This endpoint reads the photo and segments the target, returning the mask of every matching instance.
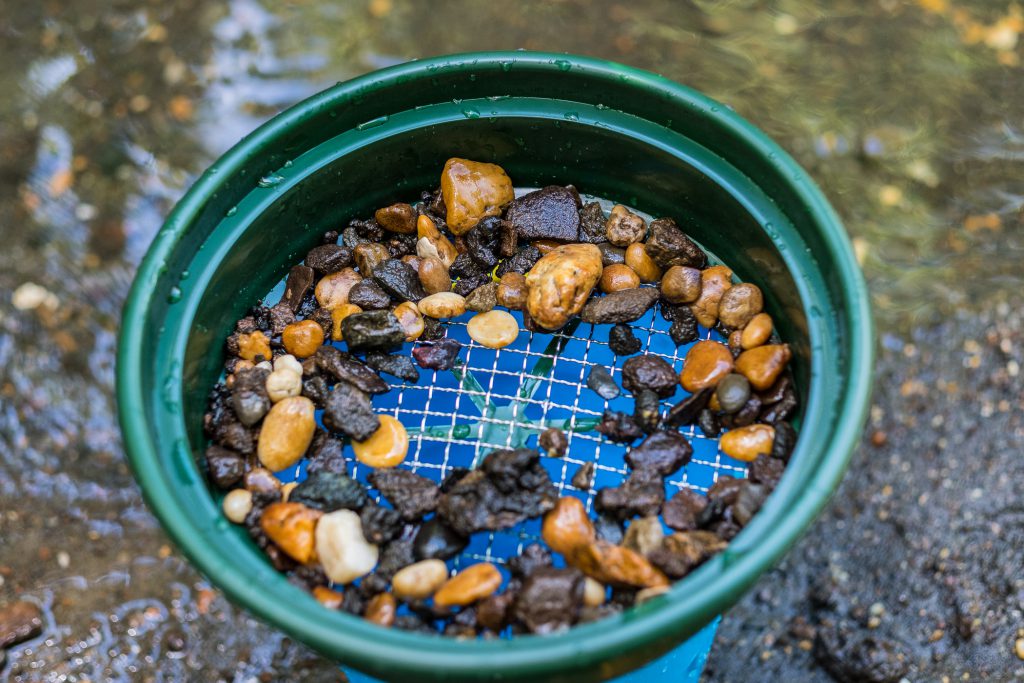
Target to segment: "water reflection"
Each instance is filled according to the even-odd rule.
[[[828,9],[795,0],[673,3],[566,0],[507,3],[374,0],[356,2],[235,0],[22,3],[8,8],[0,28],[0,287],[9,294],[0,308],[0,510],[34,510],[35,514],[0,517],[0,600],[26,592],[50,601],[55,629],[44,644],[11,654],[6,675],[25,678],[32,659],[50,670],[99,678],[152,669],[165,631],[216,639],[226,621],[244,619],[227,608],[203,611],[199,578],[169,553],[122,460],[112,396],[114,342],[120,308],[135,266],[170,208],[194,177],[230,145],[279,110],[339,80],[409,59],[456,51],[521,48],[578,52],[627,62],[690,84],[722,100],[777,138],[816,178],[845,219],[867,273],[883,329],[900,332],[959,308],[975,308],[1020,286],[1024,143],[1020,8],[1007,2],[955,3],[939,0],[828,3]],[[255,624],[241,628],[216,656],[219,672],[284,676],[291,666],[330,667]],[[98,624],[140,602],[161,628],[107,631],[83,657],[65,648],[62,639],[88,642]],[[184,679],[215,655],[196,649],[172,675]],[[127,588],[112,599],[104,582],[114,568]],[[70,554],[70,567],[55,563],[57,550]],[[159,558],[159,572],[138,558]],[[85,577],[80,585],[61,581],[68,575]]]

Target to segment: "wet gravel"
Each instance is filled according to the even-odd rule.
[[[1022,619],[1024,522],[1019,499],[1024,435],[1020,367],[1024,360],[1024,323],[1020,316],[1022,102],[1019,30],[1002,3],[832,3],[828,11],[792,0],[754,9],[736,2],[712,12],[697,4],[631,3],[521,2],[512,13],[502,3],[424,7],[401,1],[261,5],[257,0],[123,4],[113,9],[87,0],[67,7],[21,2],[0,28],[0,84],[0,216],[0,583],[0,606],[23,598],[41,607],[43,633],[0,654],[0,681],[165,680],[339,680],[335,666],[232,606],[176,553],[148,511],[124,461],[113,400],[113,358],[121,304],[139,260],[176,198],[219,153],[273,113],[327,85],[373,68],[440,51],[523,47],[584,52],[632,63],[689,83],[726,102],[777,138],[823,186],[846,222],[869,281],[882,334],[872,418],[845,482],[809,535],[724,618],[708,665],[706,680],[827,681],[888,671],[914,681],[1024,679],[1024,662],[1015,653]],[[325,253],[314,269],[350,261],[351,253]],[[599,535],[614,540],[622,528],[605,519]],[[425,540],[457,546],[459,538]]]

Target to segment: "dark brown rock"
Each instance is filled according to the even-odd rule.
[[[584,576],[579,570],[569,568],[541,567],[532,572],[523,583],[514,604],[514,617],[524,624],[530,632],[540,634],[554,633],[566,630],[577,621],[583,600]]]
[[[298,312],[307,294],[311,289],[314,283],[315,273],[311,267],[304,265],[297,265],[292,267],[287,277],[285,291],[281,301],[286,304],[293,313]]]
[[[23,600],[19,600],[0,608],[0,650],[7,648],[35,637],[42,633],[43,623],[43,616],[39,607],[34,603]]]
[[[645,389],[655,392],[659,398],[667,398],[673,395],[679,385],[678,374],[667,361],[651,353],[627,359],[623,365],[622,372],[623,377],[622,382],[624,388],[634,394]]]
[[[579,233],[580,217],[573,193],[564,187],[556,186],[548,186],[522,196],[514,200],[507,211],[506,218],[514,227],[520,240],[527,241],[549,239],[564,242],[577,242]]]
[[[351,266],[353,262],[352,250],[348,247],[335,244],[326,244],[312,248],[305,257],[305,265],[312,268],[319,277],[339,271],[343,268]]]
[[[584,322],[595,324],[610,324],[631,322],[637,320],[648,310],[652,307],[659,297],[658,290],[650,286],[630,289],[623,289],[601,297],[591,299],[582,309],[581,316]]]
[[[322,346],[316,351],[315,358],[320,370],[339,381],[350,383],[360,390],[369,394],[378,394],[388,392],[390,387],[374,370],[357,358],[333,346]]]
[[[698,528],[698,520],[707,503],[707,498],[689,489],[681,489],[663,504],[662,511],[662,518],[666,525],[677,531],[689,531]]]
[[[659,431],[651,435],[638,445],[630,449],[625,458],[626,463],[635,470],[650,470],[663,477],[671,475],[689,462],[692,454],[692,447],[687,439],[679,432],[671,431]]]
[[[707,256],[676,224],[672,218],[661,218],[651,222],[648,239],[645,245],[645,252],[662,269],[677,265],[703,269],[707,262]]]
[[[369,482],[378,489],[407,522],[413,522],[436,509],[440,495],[440,490],[435,482],[407,470],[395,468],[375,469],[369,476]]]
[[[350,350],[377,351],[391,351],[401,347],[405,339],[405,333],[395,316],[389,311],[369,311],[349,315],[341,323],[343,337]]]
[[[326,401],[323,416],[324,424],[330,429],[344,434],[360,442],[368,438],[380,427],[380,420],[373,410],[369,396],[354,386],[346,382],[339,382],[330,393]]]

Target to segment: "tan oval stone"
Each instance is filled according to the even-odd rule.
[[[328,609],[338,609],[342,606],[344,597],[342,593],[328,588],[325,586],[314,586],[312,593],[318,602]]]
[[[515,198],[511,180],[501,167],[494,164],[458,158],[451,158],[445,163],[441,178],[441,189],[447,212],[446,221],[450,230],[457,235],[465,233],[485,217],[499,215],[502,208]]]
[[[714,387],[724,377],[732,371],[734,364],[732,355],[727,346],[714,341],[704,340],[695,344],[689,351],[684,361],[683,369],[680,375],[680,382],[684,389],[693,393],[709,387]]]
[[[512,310],[520,310],[525,306],[527,295],[526,277],[523,274],[515,272],[508,272],[503,275],[499,282],[497,294],[497,303],[500,305]]]
[[[755,347],[740,354],[735,363],[736,371],[745,376],[756,391],[764,391],[771,387],[785,368],[791,357],[791,352],[788,344],[776,344]]]
[[[660,284],[661,296],[671,304],[683,304],[695,302],[700,296],[702,289],[702,277],[700,269],[679,265],[670,267],[664,274]]]
[[[253,506],[253,497],[251,491],[244,489],[235,489],[226,494],[222,502],[222,508],[226,517],[232,522],[238,524],[243,524]]]
[[[634,270],[643,283],[654,283],[659,281],[662,276],[662,269],[647,255],[643,243],[638,242],[629,245],[626,249],[625,256],[625,264]]]
[[[485,347],[495,349],[503,348],[514,342],[519,333],[518,321],[508,312],[500,310],[493,310],[478,314],[469,320],[466,331],[473,340]]]
[[[769,314],[763,312],[754,316],[743,329],[741,333],[741,345],[744,350],[748,350],[765,344],[770,338],[773,328],[773,322]]]
[[[577,546],[591,543],[595,538],[595,530],[582,502],[574,497],[566,496],[558,499],[554,508],[545,514],[542,526],[542,538],[551,549],[568,557]]]
[[[604,603],[606,599],[606,589],[604,585],[590,577],[585,577],[584,592],[584,596],[583,601],[585,606],[592,607],[597,607]]]
[[[310,399],[300,396],[296,396],[283,399],[273,405],[264,418],[257,445],[257,455],[260,462],[271,471],[279,471],[293,465],[303,456],[311,441],[315,430],[314,405]]]
[[[434,604],[438,607],[463,606],[471,604],[492,594],[499,588],[503,577],[493,564],[485,562],[469,566],[447,581],[434,595]]]
[[[354,285],[362,280],[362,276],[352,268],[344,268],[339,271],[324,276],[317,284],[314,291],[315,297],[320,306],[329,310],[348,303],[349,292]]]
[[[322,515],[321,511],[309,508],[299,503],[275,502],[265,508],[260,518],[260,528],[272,542],[293,559],[302,564],[308,563],[315,557],[315,531],[316,523]]]
[[[730,430],[723,434],[720,439],[720,447],[725,454],[738,460],[749,462],[753,461],[760,455],[770,455],[774,439],[774,429],[771,425],[759,424],[751,425]]]
[[[574,315],[579,313],[600,277],[603,269],[601,251],[594,244],[569,244],[559,247],[541,258],[526,275],[527,293],[526,309],[534,322],[542,328],[550,330],[561,328]]]
[[[691,305],[691,309],[699,324],[707,328],[713,327],[718,319],[718,309],[720,300],[727,289],[731,287],[732,270],[725,266],[713,266],[702,270],[701,275],[701,292],[699,298]]]
[[[324,332],[322,327],[315,321],[307,319],[286,325],[282,333],[282,342],[287,352],[299,358],[305,358],[314,354],[324,341]]]
[[[439,292],[423,298],[417,304],[419,311],[424,315],[439,319],[458,317],[466,312],[465,298],[453,292]]]
[[[600,280],[600,288],[603,292],[608,293],[639,287],[640,283],[640,279],[634,270],[627,265],[623,264],[614,264],[604,267]]]
[[[755,285],[748,283],[739,283],[726,290],[720,300],[718,310],[718,319],[727,327],[733,329],[741,329],[749,323],[751,319],[763,310],[763,296],[761,290]]]
[[[451,290],[452,281],[450,277],[448,267],[446,267],[439,257],[430,256],[419,259],[418,274],[421,284],[428,295],[440,292],[446,292]]]
[[[449,576],[447,567],[443,561],[438,559],[427,559],[407,566],[396,572],[392,580],[392,590],[397,597],[403,600],[424,600],[433,595],[447,580]]]

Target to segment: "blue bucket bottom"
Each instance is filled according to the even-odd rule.
[[[695,683],[699,681],[712,645],[716,630],[721,618],[717,616],[714,620],[689,639],[661,658],[641,668],[614,679],[615,683]],[[379,680],[353,670],[342,668],[351,683],[379,683]]]

